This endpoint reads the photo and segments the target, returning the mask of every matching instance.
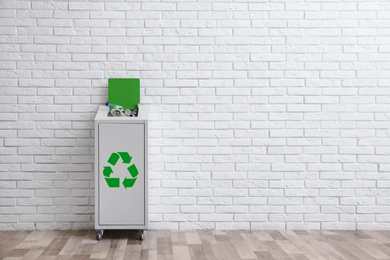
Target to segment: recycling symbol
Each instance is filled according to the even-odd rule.
[[[110,177],[112,173],[114,173],[112,166],[116,165],[120,158],[122,159],[122,163],[130,165],[131,166],[127,167],[127,170],[130,176],[129,178],[125,177],[122,183],[125,189],[133,187],[136,181],[138,174],[138,170],[135,164],[130,164],[132,157],[127,153],[129,152],[113,152],[110,156],[107,162],[111,165],[107,166],[103,166],[103,173],[105,180],[107,184],[110,188],[119,188],[121,183],[121,182],[120,178],[112,177]]]

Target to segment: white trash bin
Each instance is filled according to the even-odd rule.
[[[140,106],[137,117],[112,117],[108,116],[109,109],[105,106],[100,106],[95,119],[95,219],[96,239],[101,240],[105,229],[135,229],[139,230],[139,239],[143,240],[148,226],[148,127],[147,112]]]

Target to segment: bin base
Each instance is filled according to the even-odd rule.
[[[97,229],[96,232],[96,240],[101,241],[103,237],[104,231],[103,229]],[[142,229],[140,231],[139,229],[138,239],[142,241],[143,241],[146,235],[146,230]]]

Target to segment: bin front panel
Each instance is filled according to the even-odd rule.
[[[113,226],[118,225],[145,225],[145,219],[145,125],[141,123],[133,123],[131,124],[99,124],[99,150],[98,197],[98,215],[99,225],[109,225]]]

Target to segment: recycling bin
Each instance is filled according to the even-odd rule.
[[[95,119],[95,218],[96,240],[102,240],[104,230],[111,229],[134,229],[139,230],[139,237],[142,241],[145,235],[145,231],[148,227],[148,125],[147,114],[140,108],[136,117],[115,117],[109,115],[109,109],[105,106],[100,106]]]

